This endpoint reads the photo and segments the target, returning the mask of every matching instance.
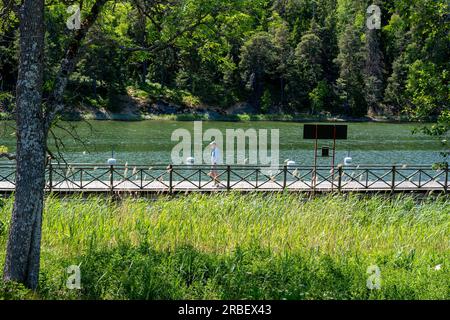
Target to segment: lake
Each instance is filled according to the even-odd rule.
[[[77,132],[80,138],[85,140],[85,144],[75,141],[66,131],[59,129],[55,130],[56,134],[61,138],[65,145],[64,156],[68,162],[87,163],[105,163],[110,156],[113,147],[118,163],[139,164],[169,164],[171,160],[171,150],[178,143],[171,141],[172,132],[177,129],[183,128],[193,132],[194,122],[148,120],[138,122],[98,121],[61,123],[72,132]],[[349,151],[353,159],[354,164],[431,164],[442,160],[440,153],[443,147],[437,140],[422,134],[411,134],[416,124],[358,123],[349,123],[348,141],[337,141],[337,163],[341,163]],[[280,163],[286,159],[294,160],[298,165],[312,165],[314,142],[303,140],[303,123],[268,122],[203,122],[204,131],[211,128],[220,129],[225,136],[225,129],[279,129],[280,137]],[[8,147],[12,153],[15,148],[15,137],[11,121],[2,121],[0,135],[0,144]],[[319,159],[319,164],[327,165],[331,162],[331,158]],[[319,146],[332,146],[330,141],[319,142]],[[50,141],[50,149],[55,149]],[[206,140],[203,145],[207,145]]]

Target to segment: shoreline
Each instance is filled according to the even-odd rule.
[[[61,115],[61,120],[70,122],[87,121],[117,121],[128,122],[151,121],[184,121],[188,122],[193,121],[232,122],[262,122],[267,121],[274,122],[297,123],[312,123],[316,122],[325,123],[368,123],[415,124],[434,123],[433,118],[425,122],[412,121],[406,116],[372,116],[354,117],[342,115],[335,115],[325,114],[313,115],[305,113],[291,114],[276,113],[270,114],[257,114],[247,113],[223,114],[208,111],[204,112],[180,113],[134,113],[136,112],[116,113],[107,111],[87,112],[76,112],[65,113]],[[14,121],[14,115],[6,112],[0,112],[0,121]]]
[[[71,122],[91,120],[98,121],[119,121],[128,122],[151,121],[201,121],[224,122],[261,122],[265,121],[282,122],[298,122],[305,123],[312,122],[335,123],[380,123],[407,124],[418,123],[407,119],[406,117],[389,117],[385,116],[375,117],[363,117],[333,116],[320,115],[316,116],[303,114],[294,115],[284,114],[240,114],[226,115],[205,113],[203,114],[150,114],[98,113],[94,114],[90,113],[74,113],[70,114],[65,114],[61,116],[62,120]],[[6,117],[2,116],[0,120],[14,120],[14,117]]]

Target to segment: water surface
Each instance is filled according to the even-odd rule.
[[[120,163],[139,164],[167,164],[171,162],[171,150],[177,143],[171,141],[172,132],[177,129],[184,128],[193,132],[194,122],[164,121],[153,121],[128,122],[110,121],[73,122],[62,124],[72,133],[76,133],[84,142],[84,144],[72,138],[68,132],[60,129],[55,129],[55,133],[60,137],[65,146],[63,153],[66,160],[70,162],[87,163],[104,163],[111,155],[111,150],[115,149],[115,156]],[[356,123],[351,123],[349,127],[348,141],[337,141],[337,163],[341,162],[349,151],[356,164],[431,164],[442,160],[440,154],[443,146],[435,139],[422,134],[411,134],[416,124]],[[303,123],[268,122],[203,122],[204,130],[215,128],[221,130],[225,136],[226,129],[280,129],[280,162],[290,159],[301,165],[312,165],[314,141],[303,140]],[[6,145],[13,152],[15,148],[15,138],[12,126],[14,122],[2,122],[0,133],[0,145]],[[327,165],[331,162],[331,158],[319,159],[319,164]],[[320,141],[319,146],[331,146],[331,141]],[[55,151],[54,142],[49,140],[50,148]],[[206,140],[203,145],[207,145]]]

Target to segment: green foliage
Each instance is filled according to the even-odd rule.
[[[261,99],[261,111],[264,113],[268,113],[272,104],[272,98],[269,90],[266,89]]]
[[[161,197],[155,200],[124,198],[120,202],[100,197],[47,198],[43,224],[42,261],[39,289],[34,296],[19,286],[6,287],[0,283],[0,297],[6,299],[270,299],[448,299],[450,281],[448,265],[450,259],[447,242],[450,207],[448,199],[443,197],[420,201],[408,196],[388,197],[379,196],[361,197],[355,195],[308,198],[289,194],[232,194],[192,195],[176,198]],[[66,288],[67,275],[66,270],[69,265],[79,265],[81,273],[81,290],[70,290]],[[377,265],[381,271],[382,286],[380,290],[370,290],[366,287],[367,267]],[[0,220],[9,218],[13,199],[9,197],[0,212]],[[0,237],[0,260],[4,255],[7,236],[4,232]]]
[[[258,32],[251,37],[241,48],[240,61],[239,67],[241,71],[243,80],[245,81],[247,89],[251,91],[253,102],[259,107],[261,107],[260,103],[261,98],[264,93],[264,89],[271,76],[275,73],[278,60],[277,51],[271,35],[265,32]]]
[[[448,85],[448,71],[439,72],[435,64],[418,60],[411,64],[406,86],[407,93],[411,98],[412,110],[411,114],[418,119],[423,120],[430,116],[435,116],[439,115],[441,111],[448,111],[450,107],[449,103],[450,93]]]
[[[6,282],[0,281],[0,300],[18,300],[33,299],[33,293],[23,285],[15,282]]]
[[[406,85],[406,90],[410,97],[410,104],[407,109],[412,118],[417,121],[426,122],[435,120],[436,123],[430,127],[425,125],[417,130],[432,136],[435,136],[442,141],[442,144],[445,151],[441,152],[445,162],[450,153],[448,138],[450,130],[450,92],[448,83],[449,79],[449,75],[447,70],[439,72],[435,64],[418,60],[411,65]]]
[[[364,76],[362,72],[364,64],[362,49],[362,43],[360,34],[353,25],[348,25],[344,33],[339,42],[339,46],[340,52],[336,60],[340,67],[340,75],[337,81],[341,100],[349,113],[355,116],[365,115],[367,112],[367,108],[364,93]]]
[[[293,57],[289,79],[288,90],[289,96],[292,100],[291,102],[297,109],[301,109],[309,105],[313,114],[315,111],[317,106],[312,106],[311,96],[317,96],[318,92],[313,92],[318,86],[320,81],[324,81],[323,77],[322,58],[323,57],[322,44],[320,37],[316,34],[317,30],[311,30],[311,31],[302,36],[300,41],[295,50]]]
[[[303,79],[308,82],[317,83],[321,79],[322,75],[321,56],[322,58],[322,44],[321,40],[315,33],[311,32],[304,35],[301,40],[296,49],[295,54],[295,64],[300,67],[303,74]]]
[[[5,111],[12,112],[14,108],[14,99],[15,101],[13,94],[9,92],[0,92],[0,110]]]
[[[309,94],[310,103],[311,107],[311,111],[313,114],[321,111],[325,110],[327,106],[326,102],[328,101],[330,94],[330,90],[326,82],[324,81],[320,81],[316,87]]]
[[[273,105],[280,106],[283,113],[321,112],[356,116],[373,115],[399,115],[405,112],[416,120],[423,117],[440,118],[438,126],[442,131],[445,116],[438,116],[448,105],[449,38],[447,21],[450,4],[445,0],[403,0],[395,1],[379,0],[371,2],[382,9],[382,30],[367,30],[366,25],[368,1],[359,0],[188,0],[176,1],[164,0],[159,1],[141,1],[139,9],[134,1],[108,2],[84,43],[75,72],[71,75],[66,96],[66,103],[71,106],[85,105],[117,111],[124,106],[117,103],[117,96],[129,94],[127,87],[137,88],[141,104],[149,104],[158,99],[187,106],[214,106],[224,110],[240,102],[248,102],[261,111],[263,94],[267,98],[270,94]],[[0,111],[11,114],[18,66],[18,20],[14,12],[7,12],[0,26]],[[65,26],[67,4],[61,1],[54,1],[46,6],[46,66],[44,83],[45,95],[50,94],[62,58],[73,35]],[[94,1],[88,1],[83,4],[82,16],[86,17]],[[155,97],[155,89],[146,87],[149,83],[161,86]],[[323,97],[325,86],[328,90],[327,99]]]

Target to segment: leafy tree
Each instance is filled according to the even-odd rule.
[[[279,80],[280,101],[280,105],[283,107],[285,104],[285,88],[288,76],[290,66],[290,62],[292,58],[292,50],[289,41],[289,30],[286,22],[276,13],[272,17],[273,21],[270,25],[270,30],[273,36],[273,40],[276,47],[279,60],[276,70]]]
[[[313,31],[311,31],[302,36],[300,43],[296,47],[292,61],[289,79],[289,95],[292,103],[298,110],[309,106],[309,102],[308,95],[317,85],[323,76],[322,63],[322,43],[320,37]]]
[[[408,107],[409,114],[411,114],[413,119],[419,121],[428,121],[431,119],[437,119],[437,123],[431,127],[423,127],[422,131],[431,135],[442,137],[450,130],[450,107],[449,103],[450,99],[450,92],[448,83],[449,79],[449,74],[447,70],[440,72],[434,63],[417,60],[410,68],[406,87],[407,94],[411,96],[411,103]]]
[[[421,122],[435,120],[435,124],[431,126],[421,126],[418,131],[421,131],[429,135],[437,137],[448,151],[444,151],[442,154],[445,160],[450,154],[450,144],[448,140],[448,134],[450,131],[450,107],[449,103],[450,99],[449,80],[449,74],[447,70],[439,72],[434,64],[430,62],[425,62],[418,60],[411,66],[406,87],[408,93],[411,97],[411,105],[406,109],[414,121],[415,120]]]
[[[278,62],[277,49],[273,42],[271,35],[265,32],[258,32],[247,41],[241,49],[240,64],[239,66],[241,71],[242,77],[251,93],[251,99],[259,110],[261,97],[265,88],[266,83],[275,72]]]
[[[265,89],[263,95],[261,99],[261,111],[264,113],[268,113],[269,110],[272,105],[272,99],[270,91],[267,89]]]
[[[311,111],[313,114],[327,109],[327,104],[330,100],[331,93],[331,89],[328,84],[325,80],[321,80],[313,90],[309,93],[309,97],[311,109]]]
[[[270,91],[274,106],[280,106],[283,112],[307,111],[316,112],[317,94],[327,88],[327,97],[323,104],[323,110],[346,115],[384,114],[399,115],[404,111],[411,113],[412,97],[407,87],[414,62],[432,63],[438,75],[449,69],[448,0],[375,0],[154,0],[107,1],[98,18],[99,22],[82,42],[79,56],[67,81],[67,89],[59,104],[74,105],[89,103],[95,106],[111,106],[118,94],[137,92],[128,88],[133,87],[146,91],[150,101],[161,99],[177,103],[172,97],[187,91],[198,98],[201,103],[225,109],[240,101],[246,100],[260,108],[260,99],[266,89]],[[68,1],[47,1],[45,8],[45,30],[43,99],[47,101],[52,99],[61,63],[72,40],[72,33],[65,28]],[[0,5],[0,83],[3,111],[12,112],[18,64],[18,1],[2,1]],[[373,3],[380,6],[382,14],[382,30],[366,30],[367,7]],[[86,17],[95,1],[82,1],[82,16]],[[158,93],[149,88],[165,87]]]
[[[365,89],[365,98],[369,110],[369,114],[379,114],[381,105],[383,99],[384,85],[384,69],[383,54],[380,45],[379,36],[376,30],[371,30],[367,29],[365,36],[365,45],[364,49],[365,63],[364,71]]]
[[[340,69],[340,74],[337,83],[339,90],[340,97],[343,102],[347,112],[352,115],[357,116],[361,116],[367,114],[367,107],[365,99],[365,87],[364,78],[362,72],[364,65],[364,57],[361,49],[362,47],[362,43],[360,35],[357,29],[351,23],[343,33],[339,41],[339,54],[336,60]]]

